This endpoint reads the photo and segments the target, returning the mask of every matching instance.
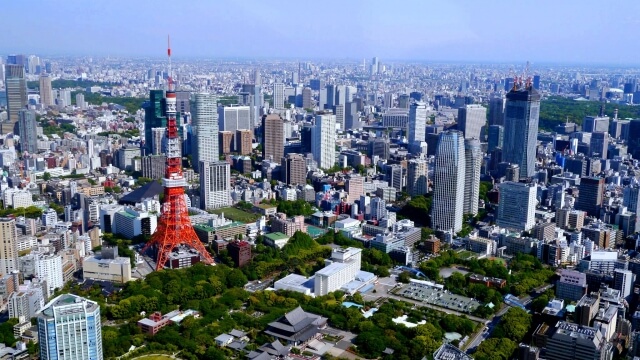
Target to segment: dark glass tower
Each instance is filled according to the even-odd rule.
[[[503,160],[510,163],[519,165],[520,171],[520,178],[532,177],[535,172],[537,134],[539,121],[540,101],[541,95],[529,84],[526,86],[514,86],[506,96],[504,131]]]
[[[144,137],[145,143],[144,145],[145,155],[152,155],[152,128],[162,128],[166,127],[166,116],[164,112],[165,106],[165,96],[163,90],[150,90],[150,99],[142,105],[145,110],[145,132]]]

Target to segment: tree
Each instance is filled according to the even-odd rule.
[[[49,181],[51,178],[51,174],[48,172],[44,172],[43,176],[43,180],[45,181]]]
[[[499,337],[505,337],[517,343],[521,341],[527,333],[531,325],[532,317],[524,310],[518,307],[511,307],[503,316],[494,333],[494,336]]]
[[[517,343],[507,338],[491,338],[481,342],[473,356],[476,360],[506,360],[510,359],[512,355],[517,348]]]
[[[411,278],[411,276],[409,272],[408,271],[404,271],[398,275],[398,281],[404,283],[409,283]]]

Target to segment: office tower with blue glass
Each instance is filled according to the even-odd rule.
[[[38,331],[40,350],[40,358],[44,360],[102,360],[103,356],[100,311],[100,307],[96,302],[71,294],[63,294],[50,301],[37,316]]]
[[[519,178],[525,178],[532,177],[535,172],[537,137],[541,95],[534,89],[529,82],[525,85],[516,83],[506,96],[504,131],[503,161],[518,165],[520,170]]]

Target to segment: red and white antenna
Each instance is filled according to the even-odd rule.
[[[167,50],[168,60],[168,90],[173,90],[172,72],[171,61],[171,52],[170,39],[170,35],[168,35],[168,46]]]

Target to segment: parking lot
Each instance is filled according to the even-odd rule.
[[[470,313],[478,307],[481,306],[481,303],[473,299],[464,296],[452,294],[442,288],[425,284],[415,283],[411,283],[401,287],[395,291],[397,295],[453,310],[465,313]]]

